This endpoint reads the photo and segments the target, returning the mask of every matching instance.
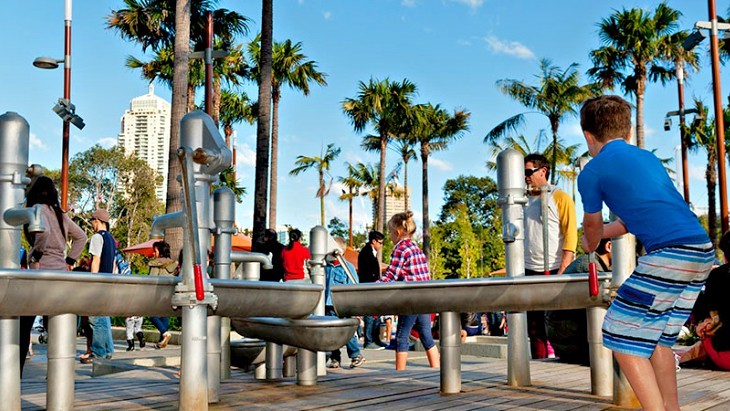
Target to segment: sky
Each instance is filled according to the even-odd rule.
[[[578,0],[542,1],[450,0],[279,0],[274,2],[274,40],[301,42],[304,55],[317,62],[318,70],[327,74],[327,86],[312,85],[309,97],[284,88],[280,105],[279,181],[278,222],[307,230],[319,223],[319,200],[314,196],[318,185],[316,170],[289,177],[297,155],[316,156],[331,142],[343,150],[330,171],[335,180],[346,173],[345,162],[378,164],[378,154],[363,151],[359,146],[365,133],[356,133],[342,110],[342,100],[357,97],[359,83],[372,79],[408,80],[418,85],[415,103],[439,104],[451,112],[463,108],[471,113],[468,130],[446,150],[433,153],[429,160],[429,205],[431,221],[436,220],[443,204],[443,183],[461,175],[488,176],[496,180],[496,173],[485,169],[490,156],[483,137],[498,123],[526,109],[500,92],[495,83],[502,79],[516,79],[535,85],[540,59],[547,58],[562,69],[577,62],[584,83],[588,81],[585,72],[591,65],[588,52],[601,46],[596,24],[618,9],[639,7],[654,10],[659,1],[586,1]],[[38,70],[31,63],[38,56],[64,57],[64,0],[3,1],[0,43],[4,56],[0,71],[0,113],[15,111],[30,123],[31,139],[30,161],[54,170],[61,167],[61,121],[51,109],[63,92],[63,70]],[[71,126],[70,156],[99,143],[107,148],[116,143],[121,117],[133,98],[147,93],[149,83],[123,64],[129,54],[145,60],[139,45],[123,41],[118,34],[105,28],[106,15],[125,6],[121,0],[74,1],[73,5],[71,100],[87,125],[82,131]],[[676,117],[671,132],[663,131],[665,113],[678,109],[676,82],[665,85],[649,83],[645,99],[646,148],[656,148],[659,158],[675,157],[679,139]],[[237,207],[236,220],[238,227],[252,226],[256,125],[237,124],[238,178],[249,193]],[[688,108],[696,96],[712,108],[712,87],[708,40],[696,49],[701,53],[700,72],[691,74],[684,89]],[[701,210],[707,207],[704,173],[705,155],[701,152],[689,156],[691,202]],[[245,44],[260,31],[260,1],[220,1],[218,5],[251,18],[249,34],[238,39]],[[708,20],[707,3],[673,0],[668,5],[682,12],[680,29],[691,29],[696,21]],[[419,228],[422,214],[420,160],[408,163],[408,184],[412,189],[412,206]],[[337,199],[342,187],[335,183],[326,201],[326,218],[338,217],[347,223],[348,203]],[[565,143],[585,145],[577,118],[567,117],[558,130]],[[550,131],[546,117],[528,113],[522,134],[532,143],[541,130]],[[354,227],[359,231],[372,222],[371,206],[364,196],[355,200]],[[730,91],[730,73],[722,66],[723,97]],[[389,149],[386,170],[391,171],[400,158]],[[155,83],[156,93],[170,102],[170,89]],[[717,1],[718,14],[726,16],[729,1]],[[253,83],[243,88],[255,100],[258,95]],[[582,213],[579,194],[576,203],[578,214]]]

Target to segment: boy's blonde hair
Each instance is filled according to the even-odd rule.
[[[631,107],[629,103],[619,96],[611,95],[605,95],[585,100],[580,111],[580,120],[583,131],[589,132],[600,142],[604,143],[616,139],[626,139],[630,134],[632,125],[631,118]]]
[[[398,213],[391,217],[387,224],[389,231],[394,232],[397,227],[405,231],[406,234],[410,237],[415,233],[416,229],[416,225],[413,219],[413,212],[409,210],[409,211]]]

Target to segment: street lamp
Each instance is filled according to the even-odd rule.
[[[710,31],[710,47],[712,62],[712,68],[713,90],[717,143],[718,169],[718,177],[720,189],[720,207],[722,227],[722,233],[727,232],[729,228],[725,160],[725,146],[723,106],[721,92],[721,84],[719,66],[719,47],[717,34],[719,30],[727,31],[730,30],[730,24],[726,23],[718,23],[715,0],[708,0],[708,9],[710,21],[699,21],[695,23],[695,28],[697,33],[701,29],[706,29]],[[686,42],[692,41],[697,44],[702,40],[703,34],[695,35],[693,34],[687,38]]]
[[[65,0],[65,26],[64,57],[62,60],[46,57],[39,57],[34,60],[33,65],[38,68],[45,69],[57,69],[61,63],[64,65],[64,86],[63,97],[52,109],[63,119],[62,148],[61,187],[61,206],[63,210],[68,210],[68,166],[70,123],[81,129],[85,126],[80,116],[75,114],[75,107],[71,102],[70,94],[71,78],[71,20],[72,0]]]

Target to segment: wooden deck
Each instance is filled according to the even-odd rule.
[[[618,410],[622,408],[612,406],[610,398],[590,396],[590,375],[587,367],[559,363],[554,361],[531,361],[532,386],[523,388],[506,386],[507,362],[503,360],[469,357],[462,357],[462,394],[443,396],[439,394],[439,372],[426,367],[423,360],[412,353],[415,361],[409,362],[409,370],[401,372],[392,371],[393,361],[371,362],[358,369],[328,370],[327,376],[320,378],[316,386],[308,387],[297,386],[294,377],[278,382],[256,381],[251,373],[244,373],[234,369],[232,379],[221,382],[221,402],[209,405],[211,410],[271,410],[382,410],[395,411],[408,410]],[[178,383],[175,369],[154,368],[134,370],[108,376],[76,380],[75,409],[86,410],[111,410],[178,409]],[[695,369],[682,369],[678,375],[680,399],[683,411],[702,410],[730,410],[730,373]],[[22,390],[23,410],[44,409],[46,384],[42,379],[23,381]]]

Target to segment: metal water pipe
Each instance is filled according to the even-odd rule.
[[[524,156],[514,149],[506,149],[497,156],[497,169],[499,196],[498,203],[502,208],[502,237],[505,247],[506,273],[508,277],[520,277],[525,275],[524,250],[524,207],[527,202],[524,177]],[[530,355],[528,340],[526,312],[521,312],[507,313],[510,330],[508,334],[508,384],[512,386],[531,386],[529,363]]]
[[[237,232],[234,226],[235,218],[235,195],[231,189],[224,186],[216,189],[213,193],[213,214],[214,228],[213,232],[215,244],[214,255],[214,267],[213,274],[215,278],[227,280],[231,278],[231,236]],[[227,379],[231,378],[230,361],[230,317],[210,316],[208,320],[208,376],[215,375],[216,371],[215,363],[218,358],[218,374],[220,379]]]
[[[11,212],[23,203],[24,188],[31,181],[24,176],[27,167],[29,148],[29,125],[23,117],[13,112],[8,112],[0,116],[0,209],[5,217],[10,210],[10,221],[6,218],[0,219],[0,268],[20,269],[20,224],[29,223],[35,213],[25,212],[21,215]],[[0,407],[5,410],[21,410],[20,387],[19,331],[19,317],[0,317]]]

